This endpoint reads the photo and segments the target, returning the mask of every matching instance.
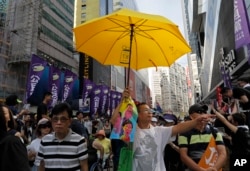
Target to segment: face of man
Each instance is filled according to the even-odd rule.
[[[68,111],[63,111],[65,112],[60,113],[57,115],[53,115],[52,120],[51,118],[52,124],[53,129],[57,135],[57,133],[63,134],[67,134],[68,132],[69,127],[71,123],[71,118],[69,118],[69,116],[67,112]]]
[[[223,95],[223,97],[228,98],[232,97],[233,95],[233,91],[231,90],[226,91]]]
[[[151,120],[153,115],[152,111],[149,106],[145,104],[146,105],[142,105],[139,107],[138,120],[139,120],[143,122],[146,122],[151,123]]]

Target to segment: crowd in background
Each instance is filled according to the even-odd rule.
[[[119,154],[117,160],[117,149],[126,145],[122,141],[110,140],[109,138],[111,133],[112,127],[109,116],[99,116],[98,113],[92,115],[78,111],[73,113],[68,104],[63,108],[53,112],[48,109],[48,105],[52,97],[51,92],[46,92],[42,102],[38,107],[36,113],[31,112],[26,108],[18,109],[21,102],[16,95],[11,95],[7,97],[5,103],[1,104],[0,109],[0,136],[1,154],[9,154],[0,157],[0,170],[5,170],[2,168],[10,168],[7,170],[30,170],[35,171],[39,169],[40,161],[38,155],[41,142],[44,149],[43,154],[39,156],[42,160],[46,153],[47,142],[41,140],[47,135],[51,135],[55,130],[56,123],[66,123],[70,119],[68,128],[85,139],[82,139],[74,135],[71,136],[78,142],[83,142],[85,146],[79,146],[84,154],[79,154],[82,162],[88,157],[88,166],[90,167],[94,162],[98,161],[105,167],[106,158],[114,161],[113,167],[114,171],[118,169]],[[238,87],[230,88],[225,87],[221,89],[222,100],[220,104],[218,101],[212,101],[208,104],[201,103],[190,106],[188,114],[183,118],[179,118],[173,114],[159,113],[147,110],[150,115],[150,125],[154,127],[169,127],[173,128],[174,126],[187,121],[194,120],[204,114],[213,114],[209,121],[204,124],[198,124],[188,131],[175,133],[176,137],[167,142],[165,146],[163,155],[165,168],[169,171],[200,170],[209,170],[213,171],[217,170],[216,165],[207,169],[201,169],[199,162],[209,143],[212,136],[214,138],[217,150],[222,157],[218,157],[220,161],[218,168],[222,165],[224,171],[230,170],[231,171],[240,169],[234,165],[236,159],[245,159],[250,163],[250,136],[249,132],[250,120],[250,83],[245,79],[238,79]],[[67,111],[64,117],[56,117],[63,109]],[[88,170],[84,162],[79,165],[83,169]],[[61,128],[56,132],[60,134]],[[47,167],[45,162],[42,166]],[[196,136],[200,136],[199,141]],[[63,136],[62,140],[66,139]],[[59,138],[58,142],[61,142]]]

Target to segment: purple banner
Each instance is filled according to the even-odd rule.
[[[117,96],[115,102],[115,106],[118,106],[121,100],[122,94],[123,93],[117,92],[116,93]]]
[[[37,84],[41,78],[42,75],[44,71],[45,67],[47,64],[47,62],[41,58],[35,55],[32,55],[32,57],[29,70],[29,74],[27,80],[26,98],[26,100],[32,95],[34,91]]]
[[[84,79],[83,92],[82,96],[83,100],[83,102],[84,104],[89,96],[90,98],[90,95],[95,86],[94,83],[87,79]]]
[[[50,76],[51,80],[51,84],[50,88],[51,86],[52,99],[51,106],[54,107],[55,105],[56,103],[57,105],[60,89],[60,82],[61,70],[53,66],[51,66],[50,69],[51,69],[50,73],[52,74]]]
[[[91,94],[90,99],[90,113],[92,116],[97,113],[99,107],[101,92],[101,86],[97,85],[96,85]]]
[[[232,88],[232,85],[230,77],[229,72],[225,70],[225,66],[222,64],[220,64],[220,68],[223,80],[224,84],[224,87]]]
[[[107,105],[109,98],[108,100],[109,95],[108,97],[109,91],[109,87],[104,85],[99,86],[101,87],[101,94],[100,98],[99,107],[98,113],[102,115],[106,114],[107,110]]]
[[[235,48],[237,49],[245,45],[250,43],[250,39],[249,24],[248,16],[245,5],[245,1],[243,0],[234,0],[234,17],[235,41]]]
[[[74,82],[75,81],[77,77],[76,74],[75,74],[71,71],[70,70],[66,70],[65,72],[64,79],[63,94],[62,102],[63,100],[63,102],[67,99],[69,95],[72,91],[72,89]]]
[[[110,107],[109,105],[110,109],[110,113],[112,116],[114,109],[115,109],[117,105],[116,106],[117,101],[116,103],[117,95],[116,91],[112,91],[111,89],[110,94]]]

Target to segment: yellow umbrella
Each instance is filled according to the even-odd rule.
[[[144,68],[162,66],[169,66],[177,60],[181,56],[191,51],[189,46],[183,37],[178,28],[173,22],[166,18],[161,16],[142,13],[126,9],[122,9],[110,14],[84,23],[78,26],[73,29],[75,36],[76,51],[82,52],[92,57],[104,65],[115,65],[122,66],[138,70]]]

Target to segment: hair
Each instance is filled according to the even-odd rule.
[[[245,125],[246,123],[246,118],[245,114],[241,113],[235,113],[231,115],[233,116],[232,117],[234,121],[238,123],[238,125]]]
[[[245,77],[244,78],[240,78],[236,81],[240,81],[248,83],[250,82],[250,79]]]
[[[222,95],[226,93],[230,90],[232,89],[228,87],[223,87],[225,88],[222,88],[220,93],[222,94]]]
[[[140,107],[143,105],[147,105],[147,103],[143,102],[141,103],[140,103],[136,105],[138,113],[140,112]]]
[[[48,91],[43,94],[43,99],[47,96],[52,96],[52,93]]]
[[[37,137],[40,137],[42,135],[41,130],[41,125],[44,125],[45,124],[40,124],[40,125],[37,125],[35,132]],[[50,133],[52,130],[52,128],[51,121],[49,121],[45,123],[46,124],[48,124],[48,125],[51,130]]]
[[[65,111],[68,113],[69,118],[72,118],[73,114],[73,112],[69,104],[67,103],[60,103],[56,105],[55,105],[53,109],[52,108],[51,117],[53,117],[53,115],[57,115]]]
[[[7,129],[9,128],[11,129],[15,129],[16,125],[16,122],[15,121],[12,113],[8,106],[3,104],[0,104],[0,134],[1,134],[0,136],[3,136],[3,134],[7,133]],[[5,114],[3,110],[4,107],[8,109],[10,117],[10,121],[8,121],[8,125],[6,127],[6,121]]]

